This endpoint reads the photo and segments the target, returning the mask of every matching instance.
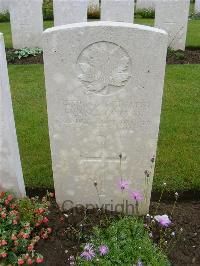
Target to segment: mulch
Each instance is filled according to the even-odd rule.
[[[187,49],[183,52],[184,51],[180,51],[168,53],[167,60],[167,64],[200,64],[200,49],[194,50]],[[35,56],[31,56],[24,58],[19,59],[17,58],[10,58],[12,57],[8,56],[8,53],[11,53],[15,51],[15,49],[7,49],[7,59],[9,64],[43,64],[43,56],[42,54]]]
[[[78,232],[81,232],[85,235],[89,235],[94,225],[102,225],[105,220],[105,214],[95,209],[87,212],[87,222],[82,221],[86,213],[82,210],[81,210],[72,214],[72,210],[67,212],[68,217],[64,216],[55,203],[51,206],[51,211],[49,217],[50,223],[49,225],[53,228],[53,232],[49,239],[45,240],[40,240],[37,246],[37,251],[44,255],[45,260],[42,265],[51,266],[57,265],[62,266],[70,265],[70,256],[76,256],[80,251],[80,245],[88,240],[81,238]],[[196,201],[194,202],[181,202],[177,204],[173,216],[173,220],[177,232],[183,229],[181,236],[177,241],[175,246],[170,249],[168,256],[173,266],[200,266],[200,201]],[[170,214],[173,207],[173,203],[168,203],[162,202],[158,209],[158,214]],[[157,202],[151,202],[150,213],[154,213],[157,206]],[[117,213],[107,213],[108,217],[117,219]]]

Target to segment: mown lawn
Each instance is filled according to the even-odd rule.
[[[188,29],[186,45],[187,47],[200,48],[200,20],[190,20],[188,24]],[[10,23],[0,23],[0,32],[3,32],[4,34],[5,41],[7,49],[12,47],[11,31],[10,28]],[[153,26],[154,22],[154,20],[152,19],[146,19],[136,18],[135,21],[135,23],[146,25]],[[47,28],[54,26],[52,21],[45,21],[44,23],[44,27]]]
[[[199,134],[200,122],[200,65],[175,65],[171,66],[167,66],[163,106],[157,159],[154,183],[154,190],[159,190],[163,182],[167,182],[169,190],[175,190],[200,189],[200,138]],[[9,70],[15,117],[24,174],[26,185],[30,187],[53,187],[48,131],[45,95],[43,71],[43,65],[10,65]]]

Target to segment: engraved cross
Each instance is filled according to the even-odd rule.
[[[87,156],[81,155],[81,157],[82,161],[87,162],[98,162],[103,163],[104,167],[106,165],[104,164],[110,162],[114,162],[118,163],[126,161],[126,156],[122,154],[120,154],[116,156],[108,156],[106,150],[106,137],[104,136],[102,136],[104,140],[103,141],[103,145],[102,149],[101,154],[100,156]]]

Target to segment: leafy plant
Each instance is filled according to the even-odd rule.
[[[185,55],[183,51],[176,51],[169,47],[168,48],[168,54],[169,56],[173,56],[174,55],[177,60],[184,60],[185,59]]]
[[[51,234],[51,228],[47,227],[48,220],[47,216],[48,212],[49,203],[46,196],[41,202],[38,198],[32,198],[30,199],[26,198],[18,200],[14,198],[12,194],[1,192],[0,195],[0,265],[5,265],[9,264],[13,265],[33,264],[34,262],[39,263],[43,262],[43,256],[35,251],[34,247],[40,238],[47,239],[50,232]]]
[[[196,20],[200,20],[200,12],[198,13],[195,12],[191,13],[191,14],[189,18],[192,19]]]
[[[85,258],[82,252],[82,257],[78,257],[78,265],[102,265],[106,266],[117,265],[135,265],[140,261],[143,265],[166,266],[170,264],[166,256],[157,246],[153,244],[144,228],[143,221],[137,218],[131,216],[122,218],[118,221],[112,222],[108,228],[94,228],[93,235],[91,238],[89,254],[92,256],[92,260],[89,263]],[[100,252],[100,248],[98,248],[103,246],[109,250],[104,256]],[[88,252],[85,245],[83,252]],[[95,257],[92,252],[90,251],[94,251]]]
[[[141,17],[144,18],[155,18],[155,10],[151,9],[138,9],[136,13],[136,15]]]
[[[51,0],[44,0],[43,5],[43,16],[44,20],[53,20],[53,1]]]
[[[9,12],[3,12],[5,13],[0,13],[0,22],[9,22],[10,21],[10,17]]]
[[[184,52],[178,51],[174,53],[176,54],[175,55],[176,59],[180,60],[184,60],[185,58]]]
[[[42,49],[38,48],[25,48],[18,50],[13,53],[19,58],[17,59],[25,58],[29,56],[36,56],[42,53]]]

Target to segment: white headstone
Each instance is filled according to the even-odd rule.
[[[0,0],[0,14],[2,14],[8,12],[8,0]]]
[[[28,48],[41,47],[41,41],[43,29],[43,21],[42,6],[43,0],[10,0],[9,3],[10,19],[11,23],[12,37],[13,47],[17,49],[28,47]]]
[[[89,0],[88,4],[88,8],[89,12],[97,11],[98,13],[100,6],[99,0]]]
[[[54,25],[56,26],[68,24],[72,23],[83,22],[87,21],[87,8],[88,0],[55,0],[53,1],[54,17]]]
[[[196,14],[200,13],[200,0],[195,0],[195,13],[198,13]]]
[[[163,29],[167,32],[169,36],[168,41],[168,46],[172,48],[174,50],[185,50],[186,37],[187,31],[188,20],[189,12],[190,0],[161,0],[156,3],[155,22],[155,27],[162,29]]]
[[[126,22],[133,23],[134,17],[134,0],[101,0],[101,20],[103,21],[107,21]]]
[[[149,205],[151,192],[152,177],[145,178],[144,171],[150,169],[152,155],[156,154],[157,139],[158,135],[165,68],[167,44],[167,35],[164,31],[145,26],[116,22],[93,22],[89,23],[81,23],[49,29],[44,32],[44,38],[43,42],[49,126],[55,188],[57,202],[61,206],[65,200],[71,200],[75,204],[112,204],[115,206],[122,203],[122,194],[117,184],[121,178],[129,180],[132,188],[141,192],[144,198],[140,208],[140,213],[147,213]],[[128,195],[124,194],[124,199],[133,204]],[[120,155],[121,157],[121,170],[120,167]],[[108,210],[113,207],[107,206]]]
[[[155,8],[155,2],[160,0],[137,0],[136,5],[136,9],[150,9],[154,10]]]
[[[15,125],[13,114],[11,97],[9,83],[5,50],[3,35],[4,34],[0,33],[0,191],[13,191],[18,196],[25,196],[25,191],[23,178],[20,159],[17,140],[16,134]]]

